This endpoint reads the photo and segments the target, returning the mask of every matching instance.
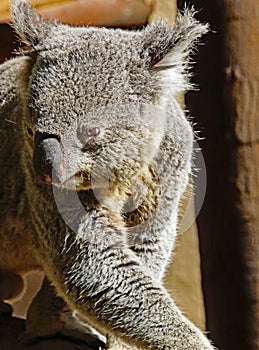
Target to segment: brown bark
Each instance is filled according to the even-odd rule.
[[[206,199],[198,221],[199,225],[202,259],[203,281],[205,296],[208,329],[217,346],[223,350],[254,350],[259,348],[259,243],[259,121],[257,109],[259,101],[259,2],[238,0],[212,1],[201,1],[189,1],[204,10],[198,15],[208,21],[215,32],[211,33],[198,58],[199,64],[196,70],[196,82],[201,86],[201,92],[189,94],[188,104],[203,130],[206,141],[202,144],[207,169],[208,179]]]

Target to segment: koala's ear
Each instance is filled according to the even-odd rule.
[[[11,4],[10,8],[13,25],[16,31],[20,37],[22,41],[34,48],[38,45],[42,43],[44,39],[55,24],[48,22],[44,21],[36,12],[28,0],[11,0]]]
[[[188,57],[195,45],[199,40],[201,36],[208,32],[208,25],[201,23],[194,18],[195,12],[193,9],[185,9],[184,13],[179,13],[176,21],[173,26],[168,25],[164,20],[147,26],[143,33],[143,48],[142,55],[144,58],[148,67],[159,70],[163,70],[178,67],[186,68],[186,64],[188,63]]]

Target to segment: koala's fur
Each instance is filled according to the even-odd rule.
[[[26,47],[20,56],[0,65],[0,132],[1,138],[0,151],[1,167],[0,198],[2,217],[0,223],[0,270],[19,274],[34,268],[42,268],[59,296],[55,296],[54,291],[47,280],[28,314],[28,330],[39,336],[50,335],[52,330],[43,332],[33,316],[38,303],[59,318],[66,306],[62,300],[83,319],[100,332],[122,339],[129,347],[188,350],[213,350],[212,346],[199,330],[185,318],[164,289],[161,282],[175,240],[179,199],[186,186],[191,168],[192,145],[193,139],[191,127],[175,98],[180,93],[189,88],[187,71],[189,54],[198,38],[207,31],[207,27],[197,22],[190,10],[179,16],[173,28],[162,22],[150,25],[141,31],[116,30],[101,28],[77,28],[42,21],[26,0],[14,0],[11,8],[15,28]],[[51,162],[53,179],[58,179],[53,189],[40,181],[34,174],[33,163],[45,172],[44,164],[37,160],[37,154],[43,150],[47,166]],[[5,300],[9,296],[0,291],[0,295]],[[109,186],[104,185],[108,171]],[[46,296],[52,301],[46,306]],[[70,201],[76,194],[78,201]]]

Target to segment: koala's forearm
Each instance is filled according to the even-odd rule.
[[[63,263],[59,270],[56,262],[55,279],[56,287],[73,307],[86,316],[97,328],[124,338],[124,341],[146,348],[150,346],[154,349],[176,349],[207,350],[212,349],[204,336],[188,321],[182,315],[161,285],[153,280],[150,275],[146,273],[139,260],[135,255],[123,242],[123,232],[113,228],[104,231],[103,218],[92,218],[92,222],[88,221],[79,230],[70,249],[69,255],[64,257],[65,248],[62,252],[56,252],[57,259],[65,260],[65,270]],[[95,227],[94,231],[83,230],[85,225],[89,227]]]

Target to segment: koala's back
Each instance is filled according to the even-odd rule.
[[[1,89],[1,96],[0,105],[6,102],[6,98],[10,100],[5,108],[1,108],[0,123],[0,158],[1,170],[0,193],[0,209],[1,213],[0,228],[0,269],[16,271],[24,271],[37,266],[31,252],[29,240],[29,231],[33,229],[28,215],[29,211],[28,203],[26,200],[26,191],[28,190],[26,182],[26,176],[22,162],[24,157],[26,157],[26,152],[24,155],[24,141],[27,130],[24,129],[23,116],[23,107],[21,102],[15,98],[15,94],[13,82],[17,77],[15,73],[15,65],[19,66],[26,63],[16,59],[8,62],[0,66],[0,77],[9,82],[10,86],[6,85],[5,90]],[[10,65],[14,66],[10,71]]]

